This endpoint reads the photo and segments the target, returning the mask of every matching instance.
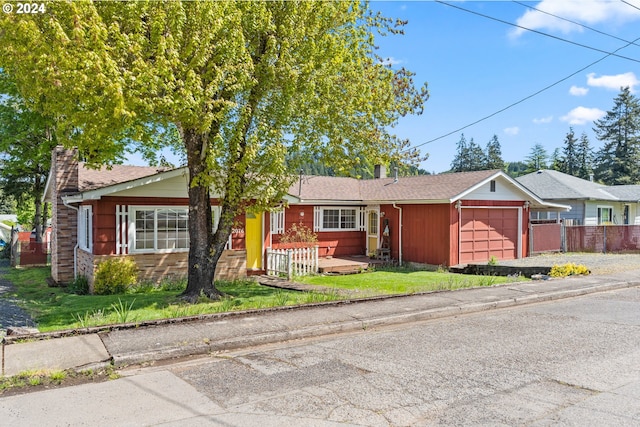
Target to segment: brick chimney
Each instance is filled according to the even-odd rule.
[[[382,179],[386,178],[386,167],[382,165],[374,165],[374,179]]]
[[[53,191],[52,214],[51,259],[51,272],[53,280],[59,283],[67,283],[74,280],[74,251],[77,241],[77,223],[78,217],[77,210],[64,205],[62,196],[78,193],[79,186],[77,149],[68,150],[62,146],[56,146],[52,153],[51,177],[53,181],[51,183]]]

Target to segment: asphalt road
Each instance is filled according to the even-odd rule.
[[[640,287],[539,304],[483,312],[475,314],[311,340],[303,340],[147,368],[123,371],[124,378],[113,381],[0,398],[0,420],[7,425],[127,425],[316,426],[355,425],[364,426],[497,425],[547,425],[614,426],[640,425]]]

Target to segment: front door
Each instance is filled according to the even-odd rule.
[[[263,241],[262,224],[262,214],[246,213],[245,220],[245,244],[247,255],[247,269],[252,270],[260,270],[262,267],[262,245]]]
[[[379,247],[379,207],[368,207],[366,210],[366,230],[367,236],[366,240],[367,246],[367,255],[375,255],[377,250]]]

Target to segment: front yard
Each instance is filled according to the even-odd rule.
[[[212,302],[206,299],[192,305],[182,303],[178,296],[184,289],[185,282],[164,283],[159,286],[142,284],[122,295],[75,295],[70,289],[49,287],[45,282],[50,273],[49,268],[10,269],[0,267],[0,274],[15,285],[15,291],[5,296],[15,298],[21,306],[29,312],[41,332],[83,328],[110,324],[131,323],[162,319],[192,316],[240,310],[247,310],[292,305],[298,305],[345,299],[345,290],[353,297],[366,297],[378,295],[403,294],[478,286],[488,286],[518,279],[489,276],[465,276],[442,272],[417,271],[396,269],[344,276],[315,276],[298,279],[305,283],[335,289],[336,292],[300,292],[266,287],[249,280],[219,283],[217,287],[228,296],[220,301]]]

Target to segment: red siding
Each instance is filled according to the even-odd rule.
[[[440,265],[448,265],[450,258],[450,204],[442,204],[438,205],[402,205],[403,223],[403,261]]]
[[[106,196],[97,201],[84,202],[84,205],[92,205],[93,213],[93,240],[94,244],[93,253],[97,255],[108,255],[115,254],[116,234],[116,205],[151,206],[180,206],[187,207],[190,202],[187,198],[124,197],[123,198]],[[235,220],[234,230],[237,232],[232,234],[232,241],[233,249],[237,249],[241,250],[245,249],[244,233],[245,225],[245,220],[244,215],[239,215]],[[218,199],[212,199],[212,204],[218,204]]]
[[[388,222],[391,247],[391,259],[395,260],[399,260],[399,242],[400,238],[399,219],[399,210],[391,205],[380,205],[380,210],[381,216],[380,221],[381,229],[380,233],[381,237],[384,230],[385,222]]]
[[[316,232],[318,238],[319,256],[331,256],[360,255],[365,254],[366,246],[365,231],[332,231],[330,232]],[[313,231],[314,221],[314,206],[292,206],[286,209],[285,216],[285,233],[294,224],[301,224]],[[272,235],[272,248],[278,249],[284,246],[279,243],[280,239],[280,235]]]

